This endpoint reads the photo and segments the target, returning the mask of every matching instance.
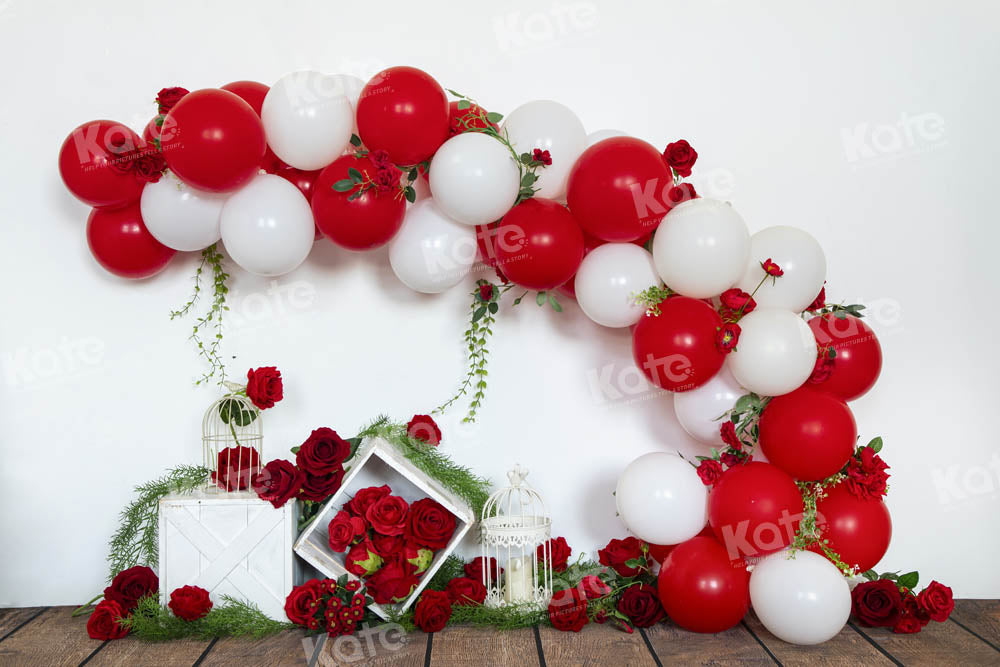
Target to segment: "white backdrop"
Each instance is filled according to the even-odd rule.
[[[306,68],[368,76],[387,65],[411,64],[504,114],[530,99],[552,98],[574,108],[588,129],[618,128],[662,146],[677,138],[689,139],[701,155],[693,179],[700,193],[731,200],[754,230],[776,224],[800,225],[818,238],[828,254],[830,299],[865,302],[886,354],[882,378],[871,394],[852,404],[862,439],[885,437],[895,538],[879,569],[914,569],[953,586],[957,596],[998,598],[1000,452],[994,424],[997,391],[995,247],[1000,240],[993,213],[1000,44],[994,37],[1000,9],[993,3],[875,2],[808,3],[533,1],[495,3],[202,2],[198,1],[83,3],[0,0],[2,244],[4,281],[0,335],[0,554],[0,605],[78,604],[104,587],[105,545],[134,486],[179,463],[200,461],[200,415],[217,392],[191,385],[201,368],[186,338],[191,322],[169,322],[168,311],[186,301],[197,256],[177,257],[163,274],[134,284],[106,275],[90,257],[83,235],[88,210],[64,191],[55,166],[58,146],[71,128],[91,118],[114,118],[139,129],[154,113],[153,97],[162,86],[209,87],[244,78],[270,83],[287,71]],[[321,240],[301,269],[274,282],[234,270],[227,344],[234,375],[256,365],[276,364],[285,376],[286,399],[265,416],[265,459],[285,455],[316,426],[328,425],[348,435],[381,411],[403,420],[448,398],[465,369],[461,343],[469,283],[437,298],[413,294],[394,279],[385,251],[353,255]],[[519,461],[550,503],[556,529],[579,553],[625,535],[611,496],[619,471],[645,451],[696,448],[675,422],[669,395],[630,392],[630,336],[594,325],[572,304],[560,316],[527,303],[501,313],[492,352],[489,397],[476,426],[459,426],[460,409],[442,419],[446,452],[498,482]]]

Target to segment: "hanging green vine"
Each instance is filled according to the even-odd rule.
[[[223,336],[223,312],[230,310],[225,301],[228,293],[227,281],[230,276],[225,272],[222,253],[217,249],[217,243],[202,250],[202,259],[195,273],[192,297],[181,308],[170,312],[171,321],[188,315],[198,302],[201,294],[203,273],[211,267],[213,293],[211,305],[206,313],[196,320],[190,338],[195,344],[199,357],[203,358],[210,368],[196,381],[196,385],[206,383],[218,375],[217,384],[222,386],[226,379],[224,362],[222,358],[221,347]],[[210,336],[209,341],[205,339],[206,335]]]

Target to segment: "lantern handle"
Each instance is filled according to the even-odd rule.
[[[526,469],[521,467],[520,464],[516,464],[514,468],[507,473],[507,475],[512,487],[518,488],[522,486],[526,477],[530,472]]]

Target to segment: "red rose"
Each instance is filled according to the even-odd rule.
[[[136,154],[133,160],[133,172],[136,178],[141,181],[153,183],[158,182],[163,172],[167,167],[166,161],[158,151],[154,150],[144,150]]]
[[[863,447],[858,455],[849,459],[846,482],[850,491],[856,496],[866,499],[879,499],[886,494],[888,474],[884,471],[890,467],[869,447]]]
[[[400,178],[401,172],[391,166],[377,169],[375,178],[373,179],[377,189],[380,192],[389,190],[397,184]]]
[[[490,283],[485,283],[479,286],[479,297],[481,301],[485,302],[489,302],[493,298],[494,290],[494,286]]]
[[[611,593],[611,588],[597,575],[587,575],[581,579],[579,586],[580,590],[588,600],[605,596]]]
[[[692,200],[698,197],[694,187],[689,183],[681,183],[670,188],[667,193],[667,198],[673,207],[681,203]]]
[[[280,508],[289,500],[297,494],[305,480],[304,474],[286,459],[276,459],[266,464],[251,480],[251,487],[261,499],[269,502],[276,508]]]
[[[341,510],[329,524],[328,528],[329,542],[330,547],[334,552],[341,553],[345,552],[349,546],[353,543],[355,537],[363,534],[365,529],[364,523],[356,517],[352,517],[347,511]]]
[[[375,573],[383,565],[383,560],[375,548],[370,539],[366,538],[351,548],[348,552],[345,561],[345,569],[352,574],[362,577],[366,577]]]
[[[378,150],[371,151],[368,156],[372,163],[378,168],[392,167],[392,163],[388,153],[385,149],[376,149]]]
[[[836,359],[829,356],[829,348],[819,348],[816,361],[813,370],[808,379],[808,383],[817,384],[822,383],[829,379],[833,371]]]
[[[747,314],[753,311],[756,307],[756,302],[749,294],[737,288],[732,288],[723,292],[720,296],[720,302],[724,311],[733,316],[742,308],[742,314]]]
[[[160,90],[155,101],[158,105],[158,110],[159,114],[166,114],[183,97],[190,91],[182,87],[169,87]]]
[[[821,289],[819,293],[812,303],[806,308],[806,311],[817,311],[825,307],[825,282],[824,285]]]
[[[552,163],[552,159],[550,153],[550,151],[537,148],[534,148],[532,155],[532,159],[536,162],[538,162],[546,166],[550,166]]]
[[[484,581],[484,561],[482,556],[473,559],[471,562],[464,565],[464,570],[467,577],[480,581]],[[498,582],[504,573],[504,568],[498,566],[497,560],[492,557],[489,558],[490,578],[492,582]]]
[[[104,641],[118,639],[126,636],[129,632],[128,628],[124,627],[119,623],[119,619],[124,618],[127,614],[126,610],[117,602],[106,598],[96,606],[88,620],[86,627],[90,638]]]
[[[676,171],[679,176],[684,177],[690,176],[691,170],[697,159],[698,155],[686,140],[679,140],[679,141],[668,144],[663,153],[663,157],[667,164]]]
[[[321,604],[321,598],[324,593],[323,583],[317,579],[312,579],[293,589],[286,598],[284,607],[286,615],[291,622],[301,626],[310,627],[310,622],[315,623],[315,615]]]
[[[406,429],[409,437],[432,445],[437,445],[441,442],[442,434],[440,429],[434,420],[428,415],[415,415],[407,425]]]
[[[344,470],[340,468],[331,473],[323,475],[315,475],[308,472],[304,474],[304,479],[301,487],[298,492],[296,497],[302,500],[317,502],[321,502],[325,500],[335,493],[340,488],[344,475]]]
[[[250,369],[247,374],[247,381],[246,394],[255,406],[261,410],[271,408],[283,398],[283,387],[281,375],[277,368],[273,367],[262,367],[255,369]]]
[[[627,561],[643,560],[642,543],[637,538],[629,536],[623,540],[612,539],[604,549],[599,550],[599,563],[612,568],[620,575],[624,577],[632,577],[638,575],[640,568],[630,565],[626,565]]]
[[[230,492],[249,488],[251,478],[260,466],[260,456],[255,448],[243,446],[235,446],[221,450],[217,457],[217,469],[212,474],[211,479],[221,488]]]
[[[451,604],[447,592],[441,591],[425,590],[416,605],[414,612],[414,624],[423,631],[429,633],[440,631],[445,627],[452,614]]]
[[[104,589],[104,599],[116,602],[127,612],[134,611],[140,599],[158,593],[158,578],[153,570],[145,566],[134,566],[118,573],[113,579],[110,586]]]
[[[372,542],[378,552],[384,559],[388,559],[397,554],[402,552],[406,542],[404,535],[390,536],[375,534],[372,538]],[[361,520],[357,518],[354,520]]]
[[[446,592],[452,604],[462,606],[469,606],[483,603],[485,599],[487,592],[481,581],[466,577],[459,577],[451,580],[447,585]]]
[[[568,566],[568,560],[572,551],[564,537],[558,537],[553,540],[548,541],[549,555],[553,572],[563,572]],[[544,544],[536,547],[536,555],[539,562],[543,561],[545,546]]]
[[[936,581],[932,581],[916,598],[920,608],[927,613],[930,619],[939,622],[943,622],[947,620],[954,607],[953,594],[952,589]]]
[[[727,353],[735,349],[738,343],[741,332],[741,328],[738,324],[730,322],[725,322],[722,327],[717,328],[716,341],[717,348],[722,352]]]
[[[731,420],[726,420],[720,428],[720,434],[723,442],[733,449],[741,451],[743,446],[743,442],[739,438],[736,433],[735,426]]]
[[[911,593],[903,595],[903,610],[900,619],[893,628],[893,632],[899,634],[910,634],[918,632],[929,623],[930,617],[928,613],[920,607],[917,597]]]
[[[631,620],[635,627],[650,627],[665,617],[665,612],[660,602],[657,591],[650,585],[641,584],[627,587],[617,605],[617,609]]]
[[[724,451],[720,456],[720,463],[727,468],[730,468],[743,463],[743,459],[738,455],[728,451]]]
[[[417,585],[419,580],[411,566],[400,558],[396,557],[388,561],[371,576],[366,582],[366,589],[371,595],[374,601],[379,604],[387,604],[404,599],[409,596]]]
[[[406,522],[405,531],[407,538],[421,545],[433,550],[445,548],[452,537],[456,527],[455,517],[439,503],[428,497],[415,502],[410,506],[409,515]]]
[[[784,273],[780,266],[773,262],[771,258],[769,258],[760,263],[761,267],[767,275],[774,277],[780,277]]]
[[[901,595],[895,583],[889,580],[881,579],[874,581],[859,583],[852,592],[852,612],[863,625],[871,627],[893,627],[899,620],[902,612],[903,604]]]
[[[194,621],[207,615],[213,606],[207,590],[199,587],[187,585],[176,589],[171,594],[168,606],[175,615],[185,621]]]
[[[723,470],[719,461],[711,459],[703,459],[697,467],[697,473],[705,486],[714,486],[723,474]]]
[[[385,497],[391,494],[390,486],[384,485],[380,487],[367,487],[358,491],[352,499],[344,507],[355,516],[365,517],[368,508],[380,499]]]
[[[305,472],[315,475],[322,475],[337,471],[350,455],[351,449],[350,443],[339,436],[336,431],[326,427],[322,427],[314,430],[301,446],[296,454],[296,461],[299,468]]]
[[[553,627],[561,631],[570,631],[579,632],[588,621],[587,610],[587,600],[578,588],[562,589],[554,593],[548,606],[548,610],[550,621]]]
[[[403,534],[406,530],[409,506],[407,502],[400,497],[390,495],[378,500],[367,509],[365,517],[374,530],[379,533],[390,536]]]

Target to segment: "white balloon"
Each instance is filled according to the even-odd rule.
[[[197,251],[217,242],[220,237],[220,217],[223,206],[229,195],[200,191],[182,182],[168,171],[156,183],[147,183],[142,190],[140,205],[142,218],[149,232],[163,245],[178,251]]]
[[[468,273],[475,261],[477,249],[476,233],[474,227],[461,224],[447,217],[441,210],[434,198],[428,198],[414,204],[407,210],[402,227],[389,244],[389,261],[394,272],[401,282],[416,291],[426,293],[440,293],[459,283]]]
[[[502,128],[519,154],[530,153],[536,148],[549,151],[553,164],[537,170],[538,179],[533,186],[538,189],[535,196],[551,199],[557,199],[565,195],[569,172],[579,156],[587,148],[587,136],[581,121],[569,108],[557,102],[546,100],[537,100],[520,105],[506,117]]]
[[[765,275],[759,263],[771,258],[785,273],[776,279],[767,279],[756,293],[755,300],[759,306],[781,308],[799,313],[805,310],[814,300],[823,286],[826,276],[826,258],[821,246],[810,234],[798,228],[787,226],[774,226],[759,231],[752,236],[749,260],[737,287],[751,294]]]
[[[677,544],[696,536],[707,523],[707,487],[702,483],[693,466],[676,454],[659,452],[641,455],[627,466],[618,481],[616,492],[616,502],[619,514],[628,529],[640,539],[650,543],[664,545]]]
[[[365,81],[356,76],[348,74],[334,74],[333,77],[340,83],[351,106],[353,122],[352,129],[352,133],[356,135],[358,134],[356,118],[357,106],[361,93],[365,85]],[[346,154],[353,152],[353,146],[348,145],[345,149]]]
[[[652,252],[659,275],[670,288],[683,295],[694,298],[706,298],[718,295],[738,282],[746,268],[750,251],[750,235],[744,220],[728,203],[706,198],[699,198],[684,202],[670,210],[658,228],[654,237]]]
[[[777,396],[791,392],[803,384],[811,374],[817,357],[816,340],[810,328],[800,317],[789,311],[777,308],[758,308],[740,320],[741,333],[736,349],[727,356],[727,364],[737,382],[750,391],[765,396]]]
[[[837,635],[847,622],[851,611],[851,594],[848,582],[838,569],[823,556],[807,551],[797,551],[791,559],[787,553],[778,553],[766,558],[755,566],[751,575],[749,588],[752,607],[765,628],[781,640],[798,645],[811,645],[823,643]]]
[[[646,307],[634,304],[632,295],[661,283],[656,273],[651,254],[643,248],[631,243],[607,243],[596,248],[586,255],[576,274],[575,281],[576,300],[586,315],[598,324],[609,327],[628,327],[640,320]]]
[[[264,174],[257,176],[227,200],[221,212],[221,236],[224,246],[235,263],[250,273],[265,276],[279,276],[294,270],[305,260],[312,246],[314,238],[314,221],[309,203],[296,186],[279,176]]]
[[[515,203],[520,187],[519,170],[509,150],[499,141],[485,134],[476,132],[467,132],[455,136],[445,142],[434,155],[429,180],[431,193],[441,210],[453,220],[469,225],[487,224],[501,218]]]
[[[625,136],[629,136],[627,133],[613,129],[602,129],[589,133],[586,138],[586,148],[588,148],[599,142],[609,138]]]
[[[304,170],[315,170],[325,167],[342,154],[349,144],[356,117],[349,97],[350,80],[312,71],[299,71],[286,74],[271,87],[263,102],[261,116],[268,144],[279,158],[292,167]]]
[[[723,445],[720,430],[724,420],[720,418],[735,405],[736,401],[749,392],[737,382],[728,368],[724,366],[716,375],[705,384],[693,390],[673,394],[674,409],[679,423],[687,433],[700,442],[715,446]]]

